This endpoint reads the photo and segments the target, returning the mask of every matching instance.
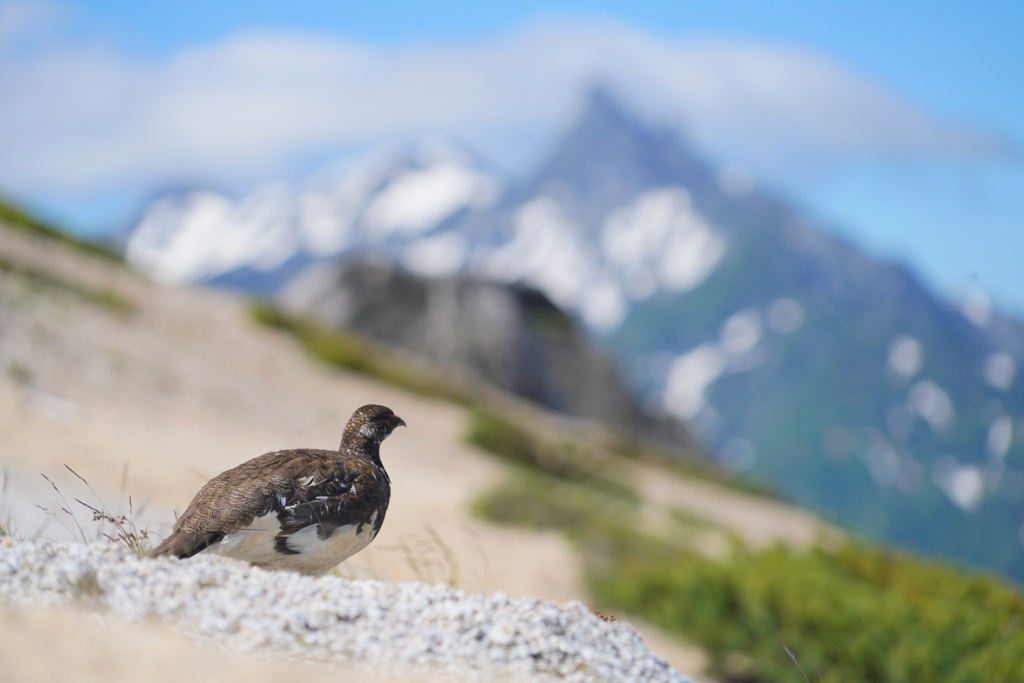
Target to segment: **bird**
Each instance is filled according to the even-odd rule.
[[[369,545],[381,529],[390,499],[390,479],[380,459],[380,445],[396,428],[407,424],[389,408],[371,403],[356,410],[346,424],[338,450],[302,448],[265,453],[216,476],[199,490],[184,513],[177,519],[169,536],[153,550],[153,555],[187,558],[204,552],[242,560],[266,569],[289,570],[308,575],[321,575]]]

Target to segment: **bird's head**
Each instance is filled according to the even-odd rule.
[[[390,409],[380,405],[370,404],[357,409],[353,414],[346,426],[341,445],[352,445],[359,441],[365,440],[379,445],[397,426],[406,426],[405,421],[399,417]]]

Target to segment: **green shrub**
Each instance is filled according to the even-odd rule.
[[[372,342],[361,336],[350,332],[330,330],[309,320],[288,314],[265,302],[255,302],[250,307],[250,317],[258,324],[281,330],[294,338],[310,356],[334,366],[371,376],[377,379],[421,395],[462,403],[469,402],[468,393],[454,381],[402,354],[383,348],[381,344]]]
[[[1019,591],[991,577],[963,574],[944,566],[851,542],[835,552],[816,549],[804,553],[778,548],[757,552],[739,551],[724,564],[689,553],[652,553],[641,547],[651,541],[628,541],[616,549],[614,567],[589,573],[593,594],[609,606],[632,611],[705,647],[711,655],[716,676],[757,681],[793,680],[794,665],[786,652],[787,647],[804,666],[820,666],[824,680],[832,682],[947,681],[954,683],[1024,680],[1024,600]],[[741,653],[742,672],[731,665]]]
[[[471,415],[470,427],[466,437],[467,441],[511,463],[565,480],[586,483],[606,493],[628,500],[637,501],[637,495],[629,483],[626,471],[607,454],[588,446],[581,441],[570,437],[557,438],[545,437],[535,431],[513,422],[491,411],[483,410],[474,410]]]
[[[0,199],[0,222],[25,232],[57,241],[74,248],[117,263],[123,263],[122,256],[104,245],[75,238],[33,216],[4,199]]]
[[[636,504],[633,499],[605,491],[590,484],[563,480],[526,468],[518,468],[506,482],[476,499],[472,507],[473,512],[484,519],[504,524],[563,531],[577,540],[603,536],[617,536],[636,514]]]

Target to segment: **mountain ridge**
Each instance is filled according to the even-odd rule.
[[[640,397],[695,425],[724,465],[769,479],[795,500],[831,512],[838,520],[874,537],[1003,571],[1024,581],[1024,555],[1015,508],[1024,495],[1024,390],[1016,372],[1024,363],[1024,327],[975,296],[959,308],[932,293],[907,266],[873,257],[820,227],[800,210],[760,186],[745,168],[732,163],[717,167],[700,158],[668,129],[643,125],[606,91],[595,91],[575,127],[570,127],[533,174],[518,186],[492,180],[504,193],[466,200],[462,208],[416,230],[369,230],[365,209],[355,218],[344,244],[329,259],[346,259],[373,252],[418,272],[444,276],[457,273],[532,286],[585,323],[593,337],[613,351]],[[274,272],[249,263],[244,288]],[[397,168],[392,183],[418,170]]]

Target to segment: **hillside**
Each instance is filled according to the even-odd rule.
[[[353,373],[330,368],[304,355],[288,337],[253,323],[245,300],[216,291],[162,288],[105,259],[4,227],[0,229],[0,252],[6,256],[0,275],[0,428],[4,435],[0,463],[7,479],[2,507],[18,532],[64,540],[99,537],[88,511],[72,499],[96,505],[100,498],[112,513],[127,512],[130,494],[134,518],[160,539],[197,488],[213,475],[259,453],[287,447],[334,445],[346,417],[360,404],[373,400],[393,407],[411,425],[387,442],[383,455],[395,486],[386,527],[373,545],[342,568],[342,576],[398,581],[453,582],[466,591],[589,603],[578,559],[569,542],[553,531],[531,531],[483,522],[470,514],[470,503],[483,491],[504,481],[509,467],[465,442],[471,416],[465,407],[409,393]],[[763,543],[779,537],[804,542],[813,537],[818,523],[804,513],[727,491],[712,483],[671,478],[651,464],[639,467],[633,475],[659,505],[682,505],[695,514],[707,515]],[[641,624],[651,643],[681,669],[695,674],[702,657]],[[71,618],[38,615],[28,620],[43,629]],[[65,469],[65,464],[86,479],[95,493]],[[57,484],[58,494],[40,474]]]
[[[1000,582],[854,543],[807,512],[735,487],[707,469],[686,469],[610,440],[601,426],[554,415],[492,391],[448,392],[426,367],[371,349],[355,371],[339,368],[330,346],[352,340],[319,330],[311,358],[282,325],[269,326],[245,300],[216,291],[160,288],[111,261],[43,236],[0,228],[0,421],[3,438],[0,465],[7,477],[0,513],[3,528],[60,539],[99,539],[99,531],[77,499],[132,518],[161,537],[197,487],[216,472],[269,449],[331,445],[351,409],[371,399],[393,407],[410,424],[385,444],[383,456],[393,481],[394,499],[383,532],[373,545],[340,569],[341,577],[450,584],[469,593],[493,594],[498,606],[509,596],[583,602],[625,623],[608,630],[578,605],[565,608],[600,631],[630,640],[635,625],[650,648],[685,673],[727,681],[777,681],[795,673],[789,647],[808,668],[818,663],[836,680],[1011,680],[1022,665],[1024,598]],[[79,611],[40,611],[25,602],[28,589],[88,608],[90,594],[112,601],[136,570],[164,576],[166,564],[118,556],[113,548],[38,550],[4,540],[0,564],[21,607],[3,608],[16,632],[0,636],[26,677],[104,680],[133,671],[181,672],[170,661],[210,662],[209,677],[240,675],[272,681],[281,669],[229,653],[211,660],[209,649],[168,633],[160,619],[132,624],[130,662],[109,647],[110,635],[123,632],[116,607],[100,621]],[[170,606],[176,632],[199,636],[179,607]],[[70,630],[79,634],[53,657],[52,635]],[[111,559],[122,580],[97,567],[94,581],[87,570],[100,558]],[[238,590],[260,592],[244,570],[224,569],[241,580]],[[52,556],[94,558],[72,560],[73,574],[44,559]],[[382,368],[405,389],[372,378]],[[22,577],[17,570],[41,562],[48,568]],[[507,651],[514,644],[499,633],[493,644]],[[183,563],[183,570],[211,571],[204,563]],[[216,586],[199,577],[175,585]],[[890,658],[890,644],[898,637],[905,644]]]
[[[373,254],[424,278],[470,277],[533,288],[581,323],[615,360],[629,385],[646,406],[683,421],[722,465],[765,482],[784,495],[874,539],[1024,579],[1024,546],[1019,537],[1019,506],[1024,497],[1024,381],[1024,325],[995,311],[979,291],[957,304],[930,290],[909,268],[868,253],[740,167],[705,158],[671,128],[645,121],[607,90],[595,90],[574,122],[558,134],[538,165],[516,181],[499,178],[467,152],[434,143],[378,152],[289,185],[272,184],[237,199],[203,191],[167,196],[153,203],[128,239],[126,255],[135,266],[163,282],[212,284],[270,296],[286,292],[312,269]]]

